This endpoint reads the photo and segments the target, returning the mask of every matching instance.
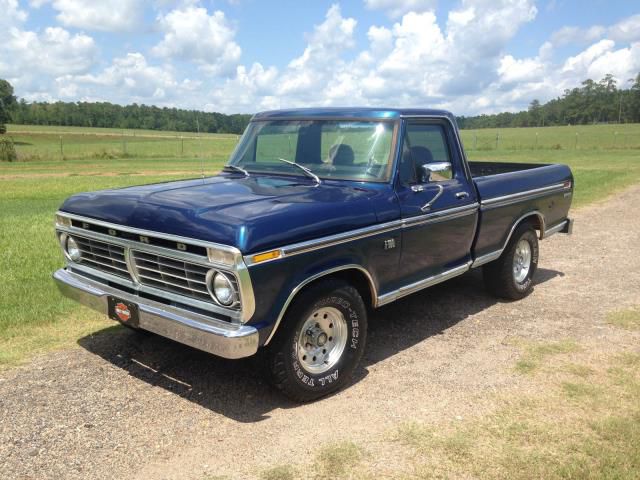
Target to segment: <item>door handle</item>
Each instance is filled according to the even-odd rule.
[[[455,195],[457,199],[461,199],[469,197],[469,194],[470,193],[462,191],[464,192],[459,192],[455,194]]]

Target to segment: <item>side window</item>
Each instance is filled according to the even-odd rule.
[[[444,128],[440,125],[420,123],[408,123],[406,131],[401,162],[400,178],[405,183],[415,183],[446,181],[454,178]],[[424,165],[429,165],[431,169],[430,175],[425,169]]]

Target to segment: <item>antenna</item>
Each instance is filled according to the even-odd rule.
[[[197,118],[196,117],[198,142],[200,153],[202,156],[202,148],[200,131],[199,124],[199,119]],[[201,176],[203,180],[205,176],[204,171],[204,159],[201,155]]]

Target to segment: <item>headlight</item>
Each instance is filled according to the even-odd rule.
[[[80,260],[82,256],[81,250],[79,248],[76,242],[72,237],[68,237],[66,241],[66,251],[69,257],[72,261],[76,262]]]
[[[232,283],[226,275],[219,272],[214,275],[212,283],[212,287],[214,296],[217,301],[221,304],[225,306],[229,306],[233,303],[234,299],[234,288]]]

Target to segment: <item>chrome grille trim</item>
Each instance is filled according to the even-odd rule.
[[[129,275],[125,258],[124,250],[122,247],[113,245],[78,235],[72,235],[82,253],[82,262],[93,264],[97,270],[104,271],[125,277]]]
[[[67,258],[67,262],[72,269],[104,279],[109,282],[143,293],[161,297],[175,303],[213,312],[231,318],[233,323],[244,323],[251,319],[255,311],[255,301],[251,279],[248,270],[241,253],[237,248],[204,241],[133,228],[57,211],[57,217],[64,217],[113,229],[119,232],[133,233],[221,250],[233,254],[234,265],[227,265],[211,260],[206,256],[145,243],[81,228],[73,225],[69,226],[56,222],[55,226],[58,236],[65,233],[75,238],[87,239],[109,245],[104,250],[96,250],[100,254],[110,252],[109,248],[122,254],[114,256],[114,260],[122,262],[116,264],[120,269],[107,270],[108,265],[103,268],[97,264],[82,261],[78,264]],[[133,252],[158,256],[172,267],[172,261],[184,265],[182,273],[175,273],[178,277],[184,274],[197,294],[185,289],[174,291],[160,288],[161,283],[153,284],[154,278],[144,280],[139,275],[154,276],[145,274],[145,270],[138,265],[134,258]],[[225,274],[232,282],[236,290],[236,299],[230,307],[219,304],[209,295],[206,283],[203,290],[207,293],[200,292],[201,284],[198,280],[203,277],[197,274],[204,271],[218,271]],[[168,278],[175,270],[163,272]],[[183,282],[178,278],[177,283]]]
[[[204,301],[214,303],[215,301],[207,290],[206,278],[210,268],[187,263],[181,260],[156,255],[132,249],[131,254],[141,284],[147,285],[181,294],[193,295]]]

